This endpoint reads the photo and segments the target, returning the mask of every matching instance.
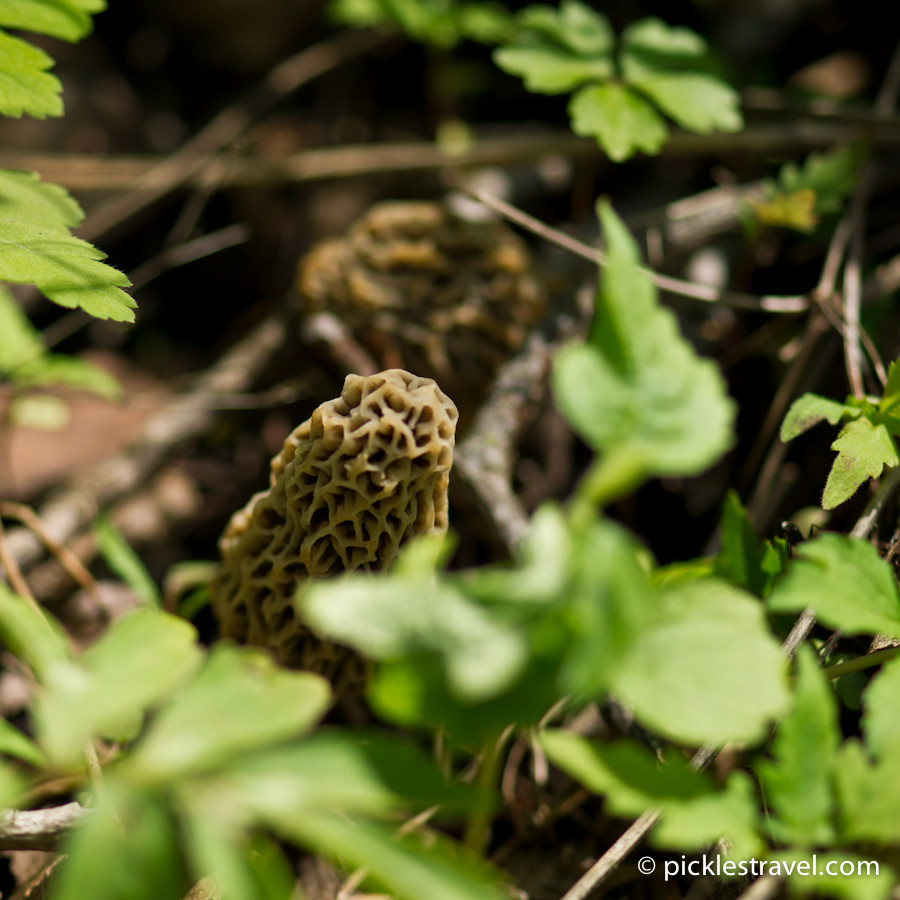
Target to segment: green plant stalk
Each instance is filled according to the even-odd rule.
[[[900,647],[890,647],[841,663],[827,667],[822,670],[826,678],[833,679],[875,667],[900,655]]]
[[[572,505],[572,522],[576,527],[587,525],[593,518],[597,508],[606,506],[614,500],[631,493],[638,488],[648,475],[639,454],[618,447],[611,452],[596,458],[579,484]]]
[[[498,736],[490,739],[485,742],[481,761],[474,780],[475,786],[485,798],[492,797],[496,792],[505,747],[512,729],[508,728]],[[483,855],[490,836],[490,828],[493,817],[492,804],[483,801],[466,818],[463,840],[464,845],[479,855]]]

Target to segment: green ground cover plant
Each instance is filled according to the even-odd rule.
[[[554,402],[589,459],[569,497],[539,504],[518,555],[504,563],[452,569],[453,537],[424,537],[407,545],[389,574],[348,576],[303,586],[295,601],[310,626],[373,661],[367,701],[383,728],[323,723],[335,707],[330,685],[320,676],[281,669],[262,651],[203,641],[195,623],[163,610],[160,588],[115,526],[101,515],[93,532],[110,569],[141,601],[85,650],[77,650],[53,614],[0,579],[0,639],[33,688],[33,702],[24,720],[0,723],[0,825],[17,810],[37,810],[48,787],[64,780],[79,807],[59,849],[67,856],[49,889],[52,898],[177,899],[211,878],[210,897],[276,900],[294,891],[293,848],[328,857],[367,885],[408,900],[497,900],[508,895],[508,877],[489,861],[491,826],[504,801],[500,774],[510,746],[524,740],[534,756],[596,797],[611,817],[645,820],[650,845],[675,854],[717,853],[726,861],[761,860],[798,895],[887,900],[900,878],[900,659],[895,648],[835,652],[837,637],[900,641],[900,594],[892,565],[864,535],[821,532],[792,547],[781,537],[761,538],[736,491],[727,493],[719,519],[717,546],[704,556],[659,565],[643,538],[617,518],[617,506],[656,480],[704,475],[737,444],[738,410],[718,366],[697,351],[642,260],[639,244],[609,199],[595,206],[604,252],[595,279],[589,330],[554,353],[550,380]],[[497,4],[376,0],[341,0],[336,13],[356,26],[395,23],[415,39],[451,49],[464,38],[495,43],[494,62],[533,93],[568,94],[572,130],[595,138],[611,161],[662,151],[671,122],[699,134],[743,128],[737,93],[720,78],[705,41],[694,32],[645,17],[615,36],[607,18],[577,0],[509,12]],[[102,253],[70,233],[84,215],[67,193],[26,171],[0,171],[0,281],[34,286],[56,304],[126,323],[135,317],[125,276],[104,263]],[[841,427],[821,506],[832,510],[898,465],[900,360],[889,365],[881,392],[837,400],[807,392],[792,404],[780,428],[783,443],[822,423]],[[828,225],[858,187],[865,151],[854,145],[787,165],[744,212],[760,226],[809,234]],[[75,358],[51,352],[11,291],[0,289],[0,372],[18,396],[54,382],[115,396],[115,381]],[[0,31],[0,111],[8,115],[60,115],[59,89],[46,54],[18,37]],[[0,24],[72,41],[85,35],[102,3],[70,0],[0,0]],[[569,726],[577,714],[612,704],[629,712],[635,726],[611,738],[580,734]],[[825,877],[826,864],[878,863],[841,878]],[[820,868],[810,877],[798,867],[815,852]],[[875,495],[885,500],[890,473]]]

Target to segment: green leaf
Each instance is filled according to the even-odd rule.
[[[95,12],[105,7],[105,3],[85,3],[74,0],[0,0],[0,26],[44,34],[72,42],[78,41],[91,31],[92,21],[89,12]]]
[[[261,751],[231,764],[228,770],[228,805],[244,810],[253,819],[317,813],[338,809],[347,815],[391,817],[401,810],[412,812],[437,804],[447,811],[469,810],[484,801],[471,787],[459,784],[448,784],[433,762],[419,747],[402,738],[361,731],[349,733],[336,729],[323,729],[302,741],[283,747]]]
[[[839,821],[841,836],[845,844],[871,841],[881,844],[895,844],[900,842],[900,819],[897,815],[897,799],[900,795],[900,761],[894,754],[874,764],[870,762],[861,743],[855,739],[849,739],[839,747],[833,761],[836,789],[839,802]]]
[[[197,669],[201,661],[201,652],[196,643],[196,632],[189,623],[154,609],[138,609],[116,620],[97,643],[88,649],[78,660],[77,671],[66,671],[48,681],[45,693],[38,698],[35,713],[42,745],[55,760],[63,764],[74,762],[82,755],[85,740],[96,735],[117,739],[130,738],[139,726],[145,710],[173,692]]]
[[[780,436],[781,441],[788,442],[822,421],[827,421],[832,425],[836,425],[844,418],[858,418],[862,413],[861,409],[842,404],[808,392],[793,402],[786,415],[781,427]]]
[[[17,803],[21,801],[21,796],[24,790],[25,786],[19,774],[7,765],[0,763],[0,810],[15,808]]]
[[[239,755],[301,734],[311,729],[330,703],[330,688],[325,680],[311,673],[287,671],[279,667],[264,653],[222,644],[212,648],[206,665],[182,693],[160,711],[132,755],[123,766],[135,778],[152,783],[163,783],[186,774],[211,770]]]
[[[70,660],[69,647],[62,628],[49,614],[42,611],[34,602],[13,593],[4,582],[0,580],[0,638],[11,652],[22,659],[31,669],[40,682],[45,682],[55,670],[67,668]]]
[[[814,231],[820,220],[814,211],[816,197],[814,191],[806,189],[787,194],[778,193],[770,198],[759,200],[750,198],[747,202],[761,225],[790,228],[806,233]]]
[[[126,276],[102,262],[106,256],[90,244],[72,235],[67,229],[81,220],[81,210],[60,187],[45,184],[32,174],[0,170],[0,272],[3,280],[17,283],[34,284],[50,299],[66,307],[79,307],[95,317],[133,322],[134,300],[120,288],[130,284]]]
[[[585,83],[605,79],[613,75],[612,53],[614,38],[606,18],[577,0],[563,0],[558,10],[549,6],[537,5],[528,7],[519,14],[518,21],[523,30],[512,42],[494,52],[493,58],[496,65],[508,73],[523,78],[526,88],[533,93],[552,94],[565,93]]]
[[[631,82],[633,87],[651,99],[667,115],[684,129],[701,134],[708,134],[714,131],[737,132],[743,128],[743,121],[740,111],[740,97],[732,88],[712,76],[701,74],[680,74],[662,75]]]
[[[668,140],[668,127],[652,106],[626,86],[618,83],[608,83],[581,88],[572,97],[568,107],[572,128],[576,134],[595,138],[609,158],[616,162],[622,162],[640,151],[648,155],[657,155]]]
[[[759,541],[749,517],[734,490],[727,492],[723,507],[721,530],[721,549],[714,562],[713,569],[715,574],[760,597],[768,595],[776,578],[784,572],[788,563],[787,544],[782,540],[774,541]]]
[[[651,838],[656,845],[686,850],[705,848],[726,836],[743,853],[751,854],[759,849],[760,842],[755,836],[756,805],[752,782],[742,773],[734,773],[741,777],[730,779],[724,791],[717,789],[710,777],[692,769],[686,759],[674,750],[663,751],[660,757],[634,742],[624,740],[608,744],[599,743],[562,730],[551,730],[540,733],[541,745],[553,763],[595,793],[604,796],[607,812],[622,817],[636,817],[652,807],[660,810],[663,818]]]
[[[185,897],[190,887],[181,859],[178,835],[170,814],[156,797],[125,788],[114,779],[104,779],[103,790],[97,793],[84,824],[71,833],[61,849],[68,857],[65,865],[61,867],[54,891],[55,900],[84,900],[85,896],[97,900],[159,900]]]
[[[847,423],[830,448],[839,452],[834,462],[823,493],[822,504],[823,509],[832,509],[849,499],[870,478],[876,478],[880,476],[885,466],[892,467],[897,465],[900,460],[894,440],[884,424],[873,424],[868,418],[862,417]]]
[[[101,515],[96,520],[92,531],[100,553],[113,572],[121,578],[144,605],[152,607],[161,607],[161,599],[159,590],[140,559],[127,542],[121,532],[106,515]]]
[[[772,759],[762,760],[757,768],[768,806],[774,814],[768,820],[775,840],[792,847],[812,847],[828,845],[835,839],[832,818],[834,803],[831,780],[831,768],[840,737],[835,699],[811,649],[801,645],[797,657],[797,670],[792,709],[779,723],[771,749]]]
[[[43,356],[45,349],[43,340],[11,293],[0,284],[0,374],[9,375],[21,367]]]
[[[697,474],[712,465],[731,445],[734,405],[727,395],[722,377],[714,363],[698,358],[689,344],[679,335],[674,314],[658,305],[656,291],[646,272],[639,268],[636,243],[605,201],[599,209],[607,244],[608,262],[603,271],[589,343],[565,348],[554,358],[553,387],[558,404],[571,425],[594,449],[633,468],[626,481],[640,480],[638,476]]]
[[[863,155],[859,146],[849,146],[824,152],[809,154],[800,167],[795,162],[787,162],[778,172],[778,184],[782,192],[788,195],[803,191],[812,191],[815,198],[815,215],[820,216],[839,212],[844,201],[854,190],[858,181]]]
[[[8,410],[9,422],[15,426],[48,431],[56,431],[65,428],[71,420],[71,411],[69,406],[63,399],[51,395],[39,394],[31,394],[14,397]]]
[[[671,118],[685,129],[703,134],[717,130],[729,132],[739,131],[743,127],[739,94],[710,72],[710,62],[705,42],[696,33],[684,28],[671,28],[657,18],[646,18],[628,27],[622,35],[621,67],[626,81],[651,99]]]
[[[432,835],[428,845],[417,835],[399,839],[386,830],[367,823],[350,821],[337,814],[300,815],[287,809],[282,816],[270,819],[269,824],[276,832],[298,841],[316,851],[337,858],[348,868],[365,867],[373,879],[382,884],[399,900],[501,900],[508,895],[495,885],[500,881],[500,874],[490,871],[481,860],[469,859],[448,841],[435,841]]]
[[[880,558],[876,549],[867,542],[827,533],[803,543],[796,549],[796,556],[786,576],[778,582],[766,601],[769,609],[776,612],[793,612],[812,607],[821,622],[848,635],[882,633],[900,636],[900,600],[891,567]]]
[[[17,118],[25,114],[40,118],[63,115],[63,106],[61,95],[62,87],[58,79],[46,71],[54,64],[52,58],[41,50],[22,40],[0,31],[0,58],[3,62],[0,72],[0,114]]]
[[[815,853],[814,858],[815,866],[808,853],[786,850],[770,854],[766,872],[776,877],[786,875],[791,895],[803,896],[812,892],[815,897],[833,897],[839,900],[887,900],[896,881],[895,871],[879,860],[864,859],[848,853]],[[841,865],[845,865],[845,871],[841,872]]]
[[[880,759],[885,759],[900,748],[900,659],[894,659],[884,664],[881,670],[872,679],[863,693],[864,712],[861,724],[867,747]]]
[[[43,767],[46,763],[46,758],[40,748],[21,731],[5,719],[0,719],[0,755],[13,757],[36,767]],[[0,774],[4,770],[0,766]],[[0,810],[4,807],[0,802]]]
[[[637,717],[647,726],[673,740],[689,744],[724,743],[731,740],[753,742],[763,737],[771,720],[777,717],[787,705],[785,662],[780,647],[767,628],[761,606],[754,598],[724,582],[709,579],[682,584],[662,593],[654,621],[640,635],[625,658],[615,680],[615,689],[633,708]]]
[[[895,411],[900,404],[900,360],[896,360],[889,365],[888,376],[883,395],[879,403],[878,408],[879,413],[893,417],[897,415]]]

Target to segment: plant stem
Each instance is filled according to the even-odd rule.
[[[484,798],[467,818],[463,840],[465,845],[476,853],[482,855],[488,843],[493,813],[490,799],[496,792],[501,762],[504,756],[503,752],[511,730],[507,729],[497,737],[489,739],[484,746],[482,757],[474,782]]]
[[[833,679],[846,675],[872,668],[900,655],[900,647],[889,647],[876,652],[870,653],[842,663],[827,667],[822,670],[826,678]]]

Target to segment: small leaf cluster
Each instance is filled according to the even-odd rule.
[[[865,398],[848,397],[843,404],[812,393],[804,394],[793,403],[783,421],[780,434],[782,441],[790,441],[824,420],[833,425],[844,424],[830,448],[838,453],[833,464],[822,496],[822,508],[832,509],[852,497],[863,483],[872,478],[878,478],[886,466],[892,468],[900,462],[895,439],[900,432],[900,362],[896,361],[890,366],[883,396],[875,402]]]
[[[295,877],[274,836],[341,860],[348,867],[364,866],[396,896],[413,900],[425,896],[481,900],[500,900],[489,873],[461,863],[459,851],[446,841],[397,840],[392,833],[401,816],[436,803],[446,811],[474,808],[480,801],[473,790],[447,783],[432,762],[411,742],[375,734],[352,734],[314,727],[331,703],[329,684],[318,676],[279,669],[263,652],[221,644],[207,652],[199,647],[193,626],[154,607],[143,607],[120,618],[84,653],[74,656],[58,624],[0,582],[0,639],[30,668],[37,684],[32,713],[33,739],[5,720],[0,723],[0,809],[22,801],[59,776],[79,779],[85,746],[93,745],[106,764],[96,786],[81,786],[85,820],[60,849],[69,856],[54,891],[54,898],[181,898],[201,878],[212,877],[237,899],[288,897]]]
[[[547,95],[574,92],[568,105],[572,128],[578,134],[595,138],[609,157],[618,163],[638,153],[659,154],[669,137],[665,116],[686,130],[702,134],[739,131],[743,126],[738,94],[715,74],[707,45],[700,36],[686,28],[669,26],[657,18],[642,19],[626,28],[617,42],[607,18],[579,0],[563,0],[558,8],[534,4],[517,14],[518,34],[494,53],[495,62],[502,70],[522,78],[530,91]]]
[[[779,171],[777,178],[764,183],[764,195],[761,200],[749,200],[749,205],[759,225],[789,228],[809,234],[815,230],[823,217],[839,212],[845,199],[851,194],[858,181],[863,149],[857,144],[825,152],[810,154],[801,165],[791,162],[785,163]]]

